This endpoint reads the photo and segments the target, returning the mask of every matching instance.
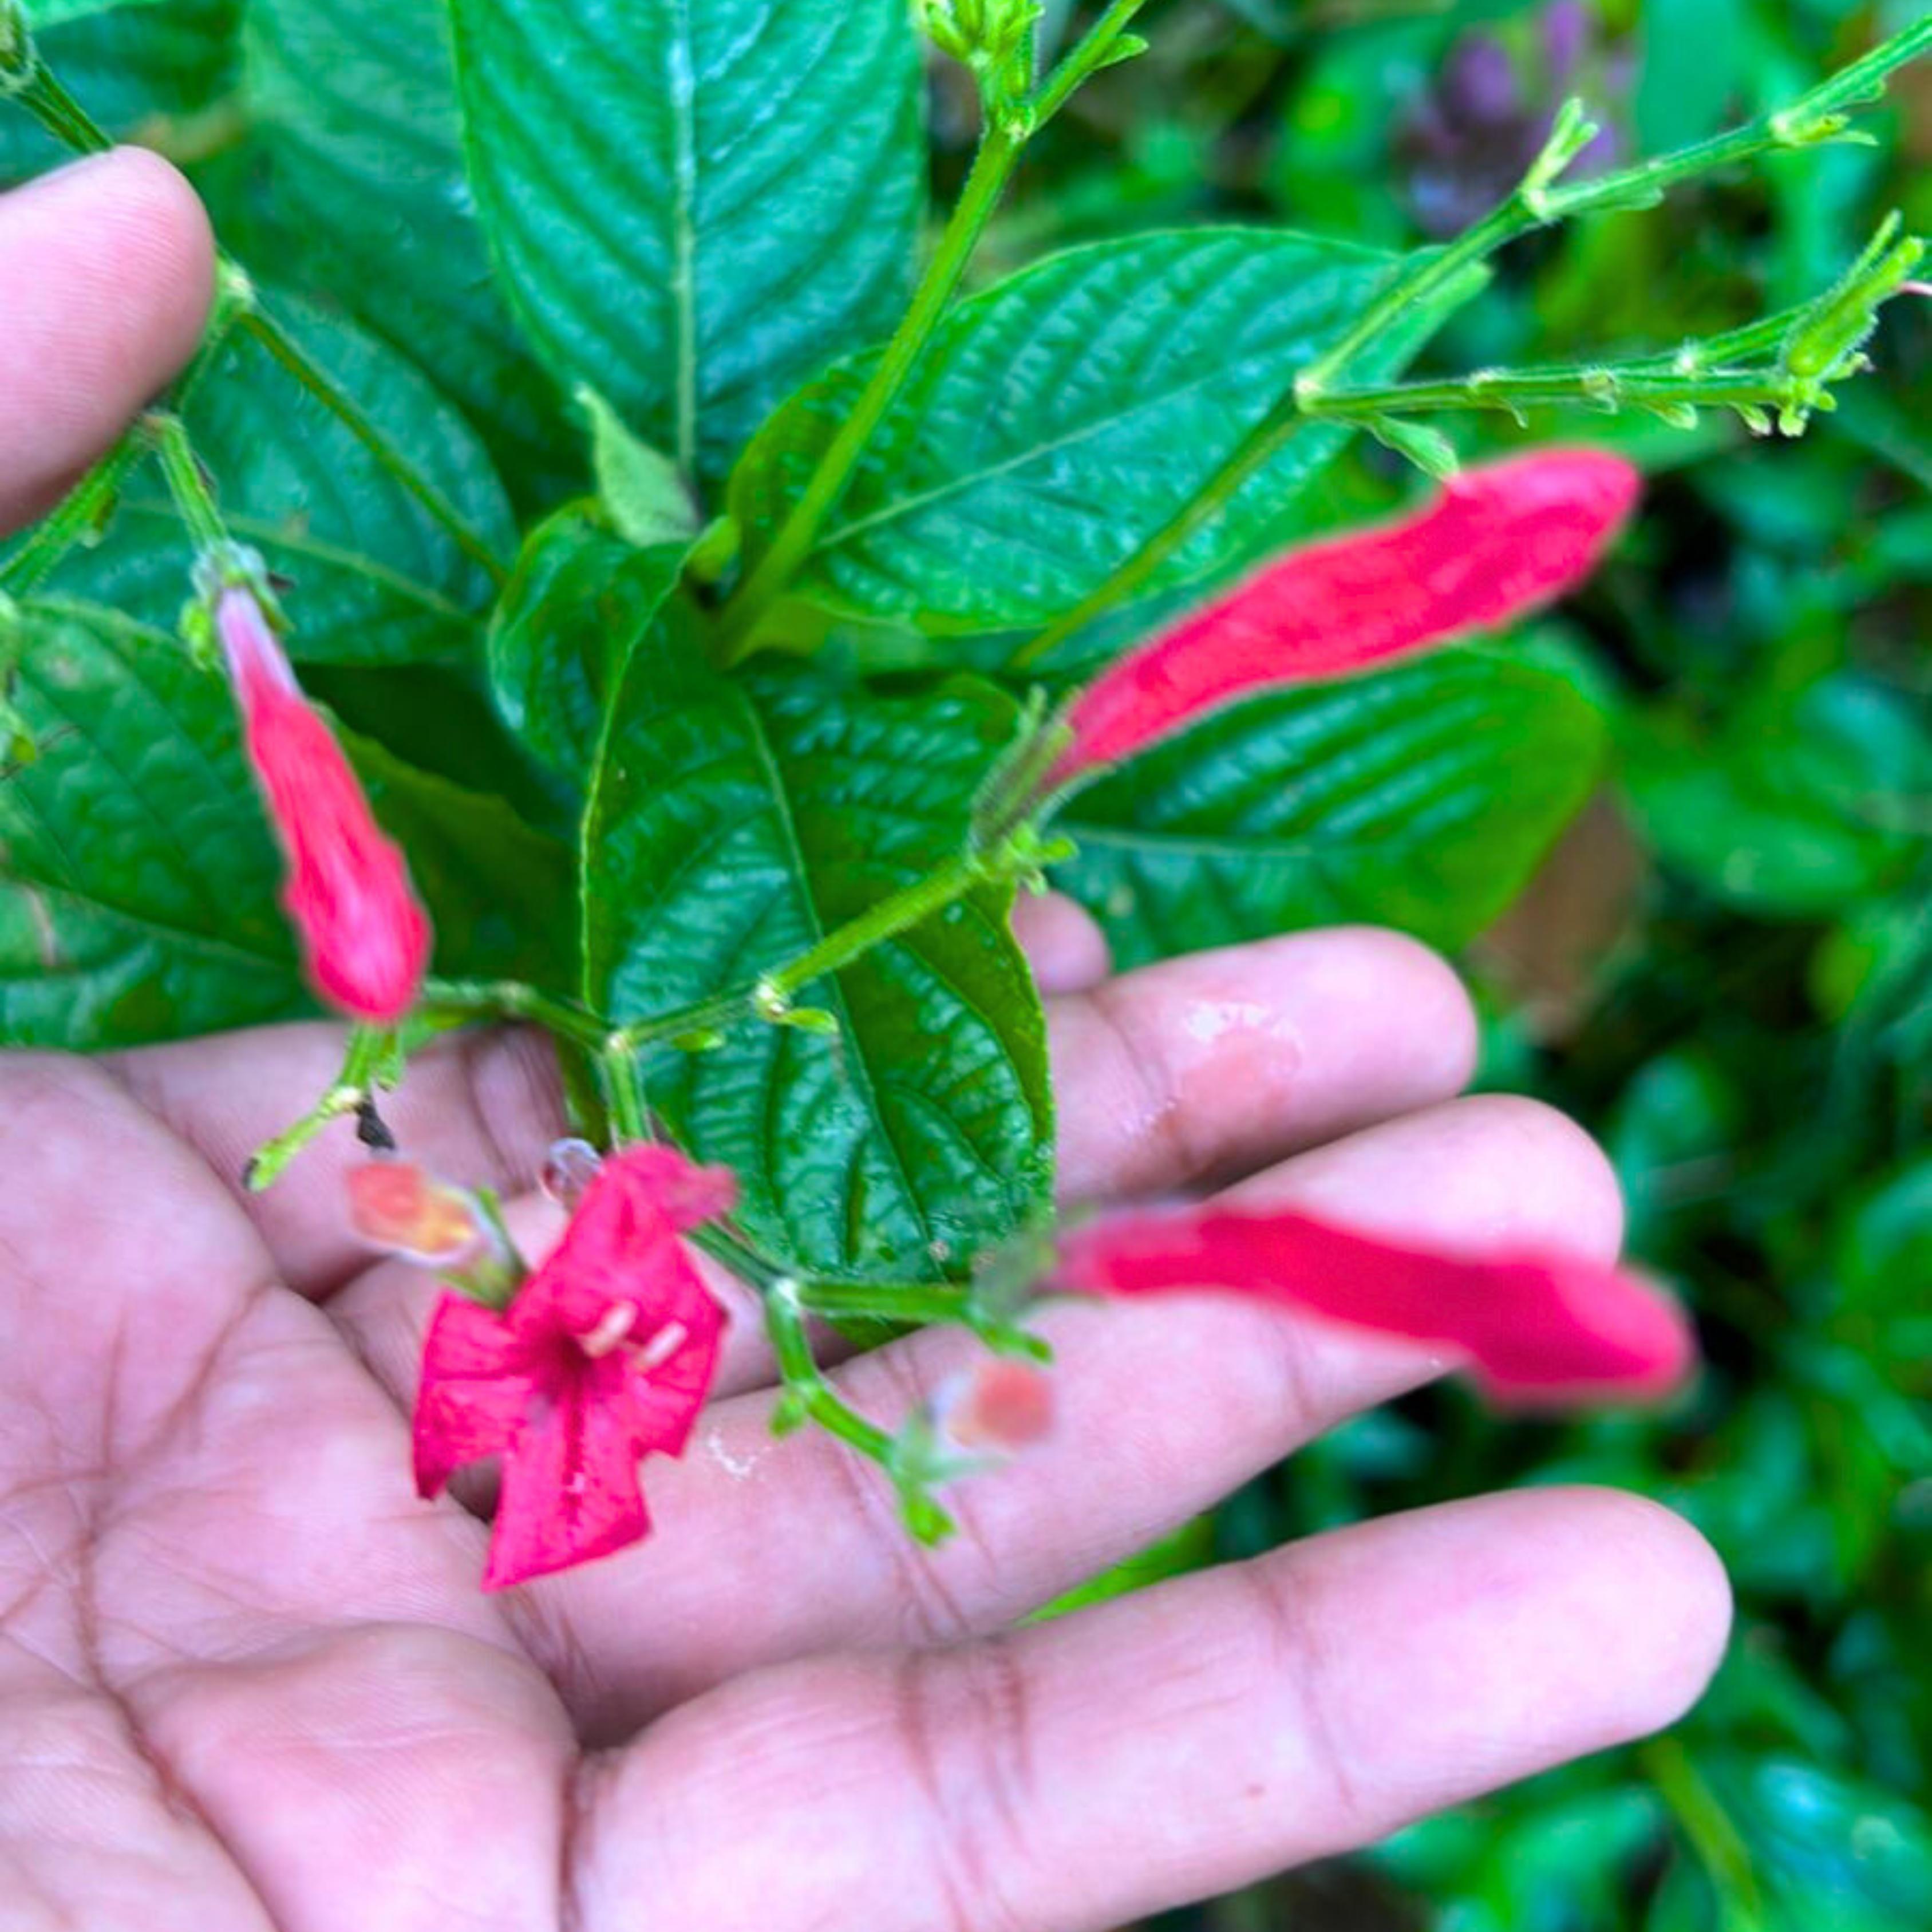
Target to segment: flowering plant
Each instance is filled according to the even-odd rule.
[[[382,1100],[426,1039],[475,1020],[526,1020],[554,1038],[590,1162],[556,1252],[531,1268],[461,1174],[364,1181],[357,1212],[450,1281],[427,1341],[416,1446],[426,1493],[472,1460],[502,1458],[493,1585],[592,1558],[644,1533],[639,1460],[683,1447],[718,1355],[724,1312],[682,1244],[687,1238],[755,1292],[787,1384],[780,1424],[820,1423],[885,1468],[918,1535],[946,1531],[936,1490],[1039,1422],[1027,1376],[887,1424],[850,1409],[819,1372],[808,1324],[956,1321],[1016,1362],[1038,1356],[1028,1308],[1052,1292],[1256,1294],[1438,1347],[1502,1394],[1656,1394],[1688,1368],[1684,1326],[1641,1279],[1539,1255],[1425,1255],[1299,1217],[1186,1210],[1060,1234],[1053,1214],[1054,1127],[1040,995],[1010,926],[1016,892],[1052,881],[1088,904],[1128,958],[1190,950],[1363,908],[1458,940],[1504,908],[1588,791],[1600,732],[1564,676],[1522,652],[1464,650],[1377,680],[1358,674],[1508,623],[1578,586],[1617,538],[1638,488],[1624,458],[1563,447],[1465,466],[1433,416],[1562,404],[1688,426],[1706,410],[1794,434],[1857,372],[1880,306],[1909,284],[1922,245],[1889,222],[1829,288],[1718,335],[1598,363],[1401,377],[1514,238],[1588,213],[1644,208],[1706,169],[1833,142],[1932,32],[1921,24],[1759,119],[1659,158],[1572,175],[1598,130],[1568,104],[1499,202],[1444,246],[1404,257],[1280,230],[1200,227],[1093,242],[960,293],[1015,170],[1077,92],[1136,52],[1139,0],[1113,0],[1056,63],[1038,59],[1039,9],[1017,0],[868,0],[836,8],[489,0],[388,4],[257,0],[248,26],[273,205],[235,211],[244,253],[300,287],[264,287],[229,256],[202,352],[170,394],[0,565],[24,769],[4,803],[10,943],[40,974],[0,1012],[12,1040],[105,1047],[333,1006],[356,1021],[340,1079],[251,1168],[259,1187],[346,1116],[389,1156]],[[970,77],[982,124],[972,170],[924,260],[920,27]],[[1318,514],[1322,471],[1358,428],[1426,473],[1428,501],[1379,526],[1336,534]],[[71,146],[104,142],[12,4],[0,4],[0,88]],[[1202,798],[1234,788],[1300,799],[1294,838],[1255,865],[1189,835]],[[1366,817],[1412,835],[1402,877],[1342,832]],[[126,830],[76,855],[50,830],[84,805]],[[1399,748],[1391,770],[1355,770],[1362,736]]]

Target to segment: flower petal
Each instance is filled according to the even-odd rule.
[[[457,1467],[508,1449],[532,1401],[535,1388],[525,1345],[500,1316],[468,1299],[445,1294],[435,1308],[425,1339],[422,1375],[414,1414],[412,1443],[416,1481],[425,1498],[439,1493]]]
[[[538,1401],[506,1457],[484,1588],[498,1590],[605,1556],[640,1539],[650,1528],[638,1474],[641,1450],[632,1429],[625,1387],[628,1369],[619,1355],[587,1364],[554,1400]]]
[[[1064,715],[1073,736],[1048,778],[1050,788],[1130,757],[1220,705],[1266,688],[1336,676],[1508,620],[1571,587],[1587,575],[1635,502],[1640,479],[1624,460],[1600,452],[1544,451],[1466,471],[1424,511],[1404,520],[1293,551],[1126,656],[1078,695]]]
[[[1628,1272],[1567,1258],[1462,1258],[1402,1248],[1298,1215],[1194,1210],[1130,1215],[1076,1233],[1063,1240],[1057,1285],[1082,1292],[1126,1295],[1204,1289],[1245,1293],[1353,1326],[1449,1348],[1466,1358],[1476,1379],[1496,1399],[1516,1404],[1653,1397],[1667,1392],[1688,1373],[1695,1342],[1684,1312],[1650,1283]]]

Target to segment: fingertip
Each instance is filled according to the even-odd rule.
[[[0,527],[45,508],[190,357],[202,333],[214,294],[215,247],[207,215],[188,182],[159,155],[125,147],[72,164],[0,197],[0,286],[8,291],[0,339],[0,406],[10,430],[0,487]]]
[[[1106,980],[1112,969],[1111,950],[1102,928],[1084,908],[1062,893],[1048,892],[1042,895],[1022,894],[1015,902],[1011,922],[1015,937],[1027,955],[1040,992],[1047,996],[1085,991]]]
[[[1467,1085],[1476,1069],[1480,1046],[1479,1021],[1473,1000],[1460,973],[1442,953],[1411,936],[1390,928],[1358,925],[1334,928],[1335,936],[1356,948],[1364,973],[1396,1000],[1404,1036],[1412,1044],[1416,1084],[1444,1095],[1459,1092]]]

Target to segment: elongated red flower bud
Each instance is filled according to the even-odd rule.
[[[1298,1214],[1193,1210],[1127,1214],[1065,1238],[1055,1286],[1078,1292],[1131,1296],[1192,1290],[1238,1293],[1364,1329],[1442,1347],[1459,1355],[1490,1396],[1507,1404],[1541,1406],[1650,1398],[1665,1394],[1687,1375],[1696,1354],[1694,1336],[1682,1310],[1649,1282],[1630,1273],[1566,1257],[1516,1256],[1491,1259],[1456,1258],[1394,1245]]]
[[[1289,553],[1129,654],[1074,698],[1064,718],[1072,736],[1047,778],[1048,789],[1135,755],[1219,706],[1271,687],[1342,675],[1511,619],[1571,588],[1589,573],[1635,502],[1640,479],[1628,463],[1606,453],[1580,449],[1545,451],[1472,469],[1452,481],[1431,506],[1414,517]]]
[[[214,619],[244,723],[247,748],[289,866],[283,903],[303,943],[310,975],[321,995],[350,1014],[369,1022],[392,1022],[413,1004],[428,961],[432,938],[428,920],[412,890],[403,853],[377,826],[361,786],[329,727],[302,696],[292,669],[252,591],[232,584],[219,591]]]

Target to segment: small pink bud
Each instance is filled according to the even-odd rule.
[[[1051,1378],[1036,1366],[1009,1358],[992,1358],[982,1361],[953,1389],[945,1392],[935,1406],[939,1432],[956,1448],[973,1452],[1012,1456],[1038,1444],[1052,1432],[1055,1416],[1055,1394]]]
[[[412,1162],[389,1160],[364,1162],[351,1168],[346,1175],[352,1225],[358,1235],[377,1247],[429,1264],[442,1264],[458,1262],[490,1238],[472,1196],[464,1191],[435,1180]]]
[[[215,620],[244,722],[248,751],[288,863],[284,904],[304,944],[313,981],[322,996],[350,1014],[370,1022],[393,1022],[412,1005],[428,962],[432,936],[399,848],[382,834],[340,746],[323,719],[302,697],[292,669],[253,592],[232,584],[218,592]]]
[[[1510,620],[1573,587],[1588,574],[1635,503],[1640,479],[1628,462],[1606,453],[1581,449],[1545,451],[1468,470],[1418,515],[1290,553],[1126,656],[1072,698],[1064,716],[1072,737],[1045,782],[1049,790],[1135,755],[1220,706],[1267,688],[1341,675]]]

